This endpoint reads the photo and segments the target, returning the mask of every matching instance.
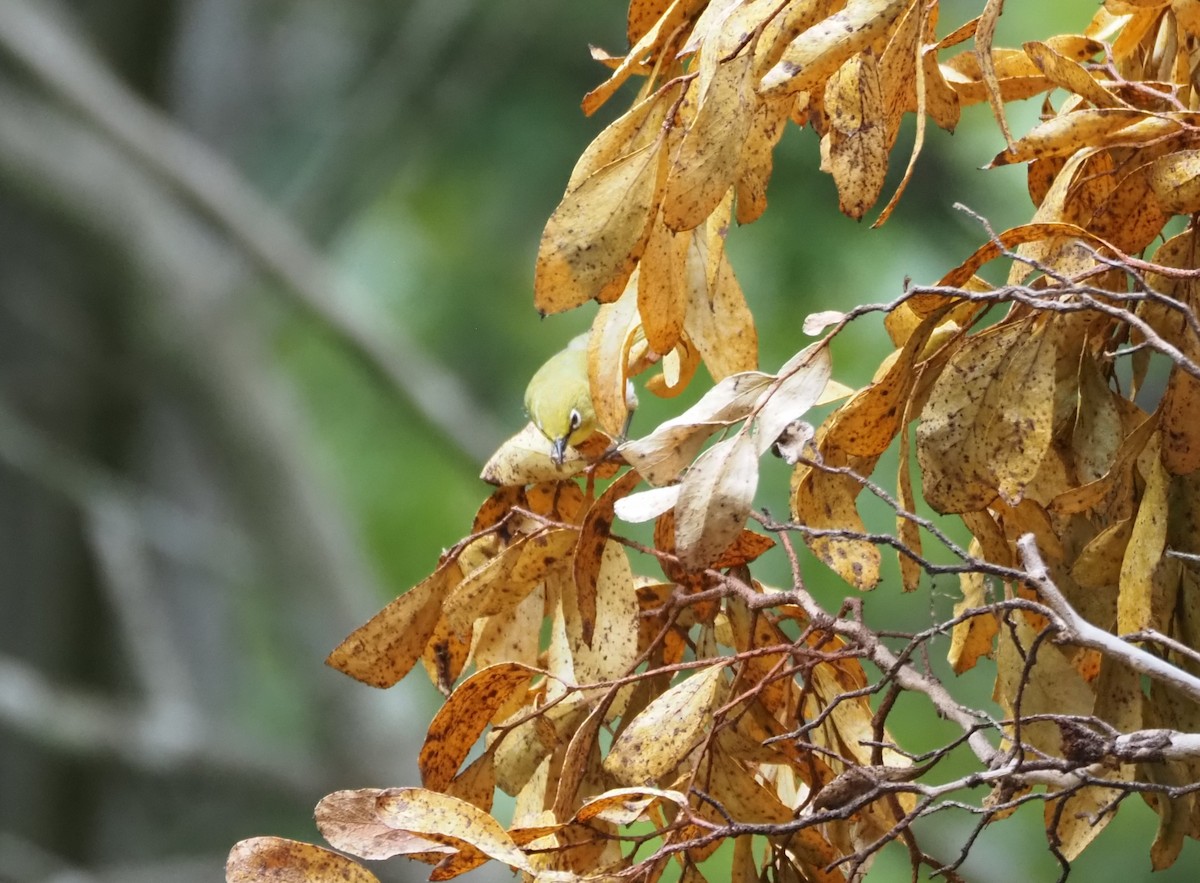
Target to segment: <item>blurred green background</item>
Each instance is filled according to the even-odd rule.
[[[485,455],[522,424],[523,384],[544,357],[589,323],[591,311],[539,321],[531,305],[531,276],[538,238],[579,153],[629,96],[625,91],[591,120],[581,116],[578,100],[607,73],[588,58],[588,43],[624,50],[624,3],[535,0],[508,4],[438,0],[0,0],[0,881],[218,881],[231,844],[259,833],[319,840],[310,816],[317,799],[334,788],[417,784],[415,754],[439,698],[420,672],[389,692],[372,691],[322,666],[324,655],[351,629],[432,568],[441,549],[461,537],[488,489],[476,477]],[[799,329],[807,313],[893,299],[907,278],[930,283],[983,241],[980,226],[951,206],[962,201],[1003,229],[1030,215],[1021,169],[977,170],[1003,146],[987,107],[971,108],[954,136],[933,130],[906,199],[882,231],[840,217],[811,132],[790,131],[781,144],[766,217],[729,238],[733,261],[759,325],[763,369],[772,370],[807,342]],[[1036,809],[983,834],[965,868],[971,880],[1054,879]],[[1134,799],[1077,866],[1079,879],[1147,879],[1155,816]],[[919,629],[955,603],[957,584],[944,580],[901,598],[891,574],[866,601],[869,621]],[[1095,0],[1063,0],[1056,4],[1009,3],[997,42],[1008,44],[1084,27]],[[889,348],[874,318],[838,344],[836,377],[862,384]],[[911,747],[932,747],[947,731],[913,698],[894,729]],[[927,847],[949,859],[972,825],[964,814],[943,813],[922,826]],[[787,468],[771,465],[761,486],[763,504],[785,511]],[[980,11],[981,1],[943,3],[942,33]],[[908,879],[901,850],[882,857],[871,880]],[[809,582],[836,608],[842,589],[809,559]],[[989,703],[990,674],[983,669],[959,684],[980,707]],[[383,880],[425,879],[425,868],[392,861],[376,869]],[[679,404],[649,404],[633,428],[644,433]],[[1037,100],[1010,110],[1015,132],[1036,120]],[[1167,879],[1182,879],[1199,855],[1191,843]],[[913,134],[909,124],[893,164],[897,181]],[[763,569],[769,582],[788,579],[780,560]],[[511,879],[506,869],[488,868],[474,879]]]

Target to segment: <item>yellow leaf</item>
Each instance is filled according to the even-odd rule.
[[[848,583],[862,590],[873,588],[879,581],[880,552],[873,544],[855,536],[865,534],[865,526],[854,503],[863,486],[854,476],[828,472],[818,466],[799,464],[793,472],[791,480],[791,509],[793,518],[801,524],[815,529],[845,532],[842,536],[805,536],[806,541],[813,553]],[[852,458],[839,448],[828,449],[820,447],[824,466],[836,468],[850,466],[858,475],[869,475],[875,464],[875,458]]]
[[[1105,528],[1089,541],[1079,553],[1071,568],[1071,578],[1082,588],[1097,591],[1119,584],[1122,564],[1133,529],[1133,519],[1123,519]],[[1112,621],[1094,623],[1105,628],[1110,627],[1115,620],[1115,615]]]
[[[652,226],[637,274],[637,306],[647,344],[657,353],[668,353],[676,347],[683,331],[689,295],[689,281],[687,277],[687,256],[692,232],[676,233],[665,225],[661,212]]]
[[[645,245],[654,208],[658,200],[660,171],[664,157],[661,139],[601,167],[572,191],[567,192],[547,223],[543,233],[535,269],[534,292],[535,305],[541,314],[558,313],[595,299],[605,303],[616,299],[625,287]]]
[[[1147,112],[1126,108],[1101,108],[1080,110],[1054,117],[1035,126],[1031,131],[993,159],[989,168],[1028,161],[1033,159],[1073,154],[1082,149],[1098,146],[1101,140],[1147,118]]]
[[[1148,629],[1166,629],[1168,613],[1161,597],[1157,597],[1154,577],[1165,552],[1168,524],[1168,499],[1169,477],[1158,455],[1158,445],[1152,442],[1148,448],[1146,484],[1121,565],[1117,617],[1117,633],[1121,634]]]
[[[641,480],[641,476],[634,470],[630,470],[612,483],[588,510],[580,527],[579,537],[573,559],[573,578],[583,640],[587,645],[591,647],[596,615],[597,589],[605,553],[610,537],[615,507],[618,501],[625,498]]]
[[[637,280],[639,275],[636,270],[625,292],[615,302],[601,305],[592,324],[588,340],[588,359],[592,401],[597,423],[601,429],[614,438],[619,436],[627,421],[630,403],[628,393],[631,356],[641,331],[640,320],[637,309]]]
[[[365,624],[354,631],[327,657],[326,664],[356,679],[375,687],[387,688],[401,680],[421,657],[437,626],[445,596],[463,577],[458,561],[452,558],[442,563],[432,575],[390,603]]]
[[[973,668],[980,657],[990,657],[993,652],[993,644],[999,629],[997,617],[993,614],[985,612],[957,624],[952,628],[951,645],[947,655],[954,672],[960,674]],[[974,572],[960,574],[961,600],[955,604],[954,613],[956,617],[969,609],[984,607],[988,602],[985,590],[985,580],[982,574]],[[977,552],[977,541],[973,541],[972,552]]]
[[[311,844],[275,837],[257,837],[241,841],[234,846],[229,855],[226,866],[226,883],[259,883],[265,879],[279,883],[378,883],[377,877],[355,862],[341,855]]]
[[[574,821],[583,822],[598,819],[617,825],[630,825],[643,818],[651,807],[664,801],[682,809],[688,805],[686,795],[676,791],[642,787],[612,789],[584,803],[574,817]]]
[[[711,564],[740,534],[751,507],[758,480],[758,455],[753,437],[747,432],[743,431],[711,447],[696,460],[684,477],[676,507],[676,550],[684,566],[691,570],[699,570]]]
[[[635,70],[636,66],[646,57],[664,52],[667,48],[668,41],[675,38],[675,32],[698,5],[697,0],[673,0],[663,13],[645,31],[636,41],[631,41],[632,47],[623,61],[613,72],[608,80],[585,96],[582,106],[585,114],[590,115],[607,101]],[[630,29],[635,24],[632,10],[629,21]]]
[[[852,56],[862,51],[887,32],[909,5],[911,0],[850,0],[843,9],[799,34],[786,48],[779,62],[763,76],[759,91],[767,96],[799,92],[817,87]]]
[[[698,350],[715,382],[732,374],[754,370],[758,362],[757,332],[743,293],[725,253],[725,240],[731,222],[732,198],[731,192],[721,205],[694,234],[688,254],[688,275],[692,281],[685,325],[686,334]]]
[[[424,786],[435,791],[443,791],[454,778],[463,762],[491,719],[522,685],[527,684],[538,671],[522,664],[509,662],[482,669],[458,686],[435,716],[429,727],[418,761]]]
[[[594,586],[592,634],[585,630],[581,606],[583,598],[568,590],[561,597],[576,684],[588,684],[612,680],[628,675],[639,657],[638,638],[639,610],[632,572],[624,547],[611,539],[604,545]]]
[[[677,231],[690,230],[698,226],[713,212],[734,183],[755,108],[756,96],[749,76],[753,57],[749,51],[719,64],[705,93],[700,97],[695,117],[685,132],[672,158],[663,199],[663,218],[668,228]]]
[[[551,529],[518,538],[497,556],[465,576],[445,597],[444,612],[451,629],[461,634],[468,632],[476,619],[512,610],[532,591],[535,585],[551,571],[569,566],[571,553],[577,539],[577,531],[573,529]]]
[[[1098,82],[1093,75],[1077,61],[1060,53],[1045,42],[1033,41],[1024,44],[1023,48],[1032,61],[1047,77],[1055,85],[1079,95],[1098,108],[1128,106],[1118,97]]]
[[[825,89],[825,105],[830,128],[822,140],[822,168],[832,174],[838,187],[840,211],[858,221],[875,204],[882,189],[887,172],[889,143],[877,58],[868,51],[847,60],[827,81]]]
[[[760,100],[751,120],[739,164],[739,175],[736,181],[736,219],[739,224],[748,224],[760,217],[767,207],[766,189],[773,170],[774,149],[784,133],[792,100],[787,97],[773,100]]]
[[[545,588],[540,583],[531,593],[511,610],[476,620],[470,651],[471,658],[477,668],[483,668],[503,662],[517,662],[536,667],[540,650],[538,639],[544,615],[545,599]]]
[[[1052,324],[1021,321],[998,325],[964,341],[943,370],[923,410],[917,436],[925,496],[932,508],[943,513],[976,511],[988,505],[997,495],[1015,505],[1037,472],[1051,440],[1057,339]]]
[[[691,751],[712,723],[711,710],[718,702],[724,688],[723,665],[714,665],[692,675],[660,695],[633,719],[613,744],[603,763],[603,769],[620,782],[630,785],[654,784],[672,771]]]
[[[1171,214],[1192,214],[1200,211],[1200,150],[1191,149],[1177,151],[1158,158],[1150,165],[1149,182],[1154,194],[1164,211]]]
[[[468,852],[467,847],[519,870],[531,872],[532,868],[528,859],[499,824],[488,814],[469,803],[450,796],[419,788],[396,788],[392,789],[363,789],[375,792],[375,811],[379,820],[390,827],[454,847],[460,854]],[[457,874],[470,868],[454,868]],[[448,875],[443,874],[439,879],[447,879]]]
[[[1078,404],[1070,443],[1075,457],[1076,472],[1080,482],[1085,483],[1099,479],[1112,467],[1124,436],[1120,415],[1111,390],[1092,356],[1085,352],[1080,362],[1078,384]]]
[[[491,484],[503,487],[517,487],[529,484],[570,478],[582,471],[589,463],[577,448],[568,446],[562,464],[556,463],[552,457],[552,443],[537,427],[534,423],[530,422],[518,433],[504,442],[489,459],[481,473],[481,479]]]

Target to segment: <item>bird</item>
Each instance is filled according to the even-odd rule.
[[[534,425],[551,443],[551,458],[559,467],[563,463],[567,446],[574,446],[588,438],[597,429],[588,373],[588,334],[584,333],[571,340],[566,347],[549,358],[535,373],[529,382],[525,395],[525,407]]]

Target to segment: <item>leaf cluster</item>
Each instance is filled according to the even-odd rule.
[[[329,664],[376,687],[391,686],[419,663],[447,696],[420,753],[423,788],[338,792],[318,806],[318,826],[336,848],[367,859],[403,855],[429,863],[440,880],[496,859],[536,880],[660,874],[674,861],[690,881],[721,842],[733,841],[735,878],[832,881],[858,878],[884,843],[903,839],[912,860],[952,877],[968,852],[942,863],[918,847],[913,822],[953,806],[991,823],[1032,799],[1044,802],[1048,846],[1066,870],[1131,793],[1142,793],[1161,818],[1150,856],[1156,869],[1175,861],[1186,837],[1200,837],[1200,754],[1190,738],[1200,731],[1200,570],[1200,328],[1195,224],[1150,249],[1172,218],[1200,211],[1200,102],[1193,76],[1200,17],[1194,2],[1108,0],[1082,32],[1000,50],[991,45],[1002,2],[939,39],[936,3],[913,0],[634,0],[625,56],[593,53],[613,71],[583,102],[590,113],[633,76],[643,80],[633,105],[585,150],[541,238],[534,301],[544,314],[599,301],[587,352],[599,434],[559,465],[532,426],[504,445],[483,472],[498,487],[432,574],[347,638]],[[805,330],[821,337],[773,374],[758,371],[754,322],[723,248],[731,223],[751,223],[764,212],[773,149],[788,122],[815,128],[844,213],[861,218],[878,200],[902,116],[917,114],[916,161],[926,120],[953,129],[963,106],[989,101],[1008,143],[991,165],[1027,163],[1033,219],[997,234],[933,285],[912,287],[894,302],[811,316]],[[952,619],[892,646],[864,624],[859,602],[827,612],[806,592],[792,534],[851,587],[869,591],[881,581],[882,548],[897,550],[903,590],[916,590],[924,573],[957,573],[963,594]],[[834,381],[828,341],[865,313],[882,313],[893,347],[870,382],[856,391]],[[669,397],[688,385],[703,362],[716,382],[697,404],[641,437],[610,448],[627,421],[629,378],[654,369],[646,388]],[[945,634],[956,673],[994,657],[999,720],[965,708],[912,659]],[[906,753],[885,725],[897,695],[919,692],[963,734],[929,756]],[[748,530],[762,457],[774,452],[792,463],[790,521]],[[332,880],[318,848],[272,840],[234,851],[229,879],[251,879],[254,863],[270,860]],[[795,583],[783,592],[756,582],[750,565],[778,541],[790,555]],[[1042,122],[1016,140],[1007,132],[1004,103],[1045,93]],[[894,534],[869,534],[857,508],[865,489],[897,512]],[[965,550],[916,512],[918,496],[939,513],[959,517],[974,538]],[[979,772],[935,783],[942,760],[961,748],[976,756]],[[894,492],[870,478],[893,445],[901,451]],[[517,801],[507,826],[490,816],[496,787]],[[626,537],[618,522],[654,521],[652,545]],[[813,404],[843,400],[817,428],[802,421]],[[932,538],[959,561],[935,566],[924,551]],[[978,275],[992,261],[1009,267],[999,287]],[[977,805],[949,795],[984,785],[991,793]]]

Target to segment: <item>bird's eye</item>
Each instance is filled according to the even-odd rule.
[[[578,429],[582,421],[582,417],[578,410],[572,409],[569,415],[570,429],[573,432]]]

